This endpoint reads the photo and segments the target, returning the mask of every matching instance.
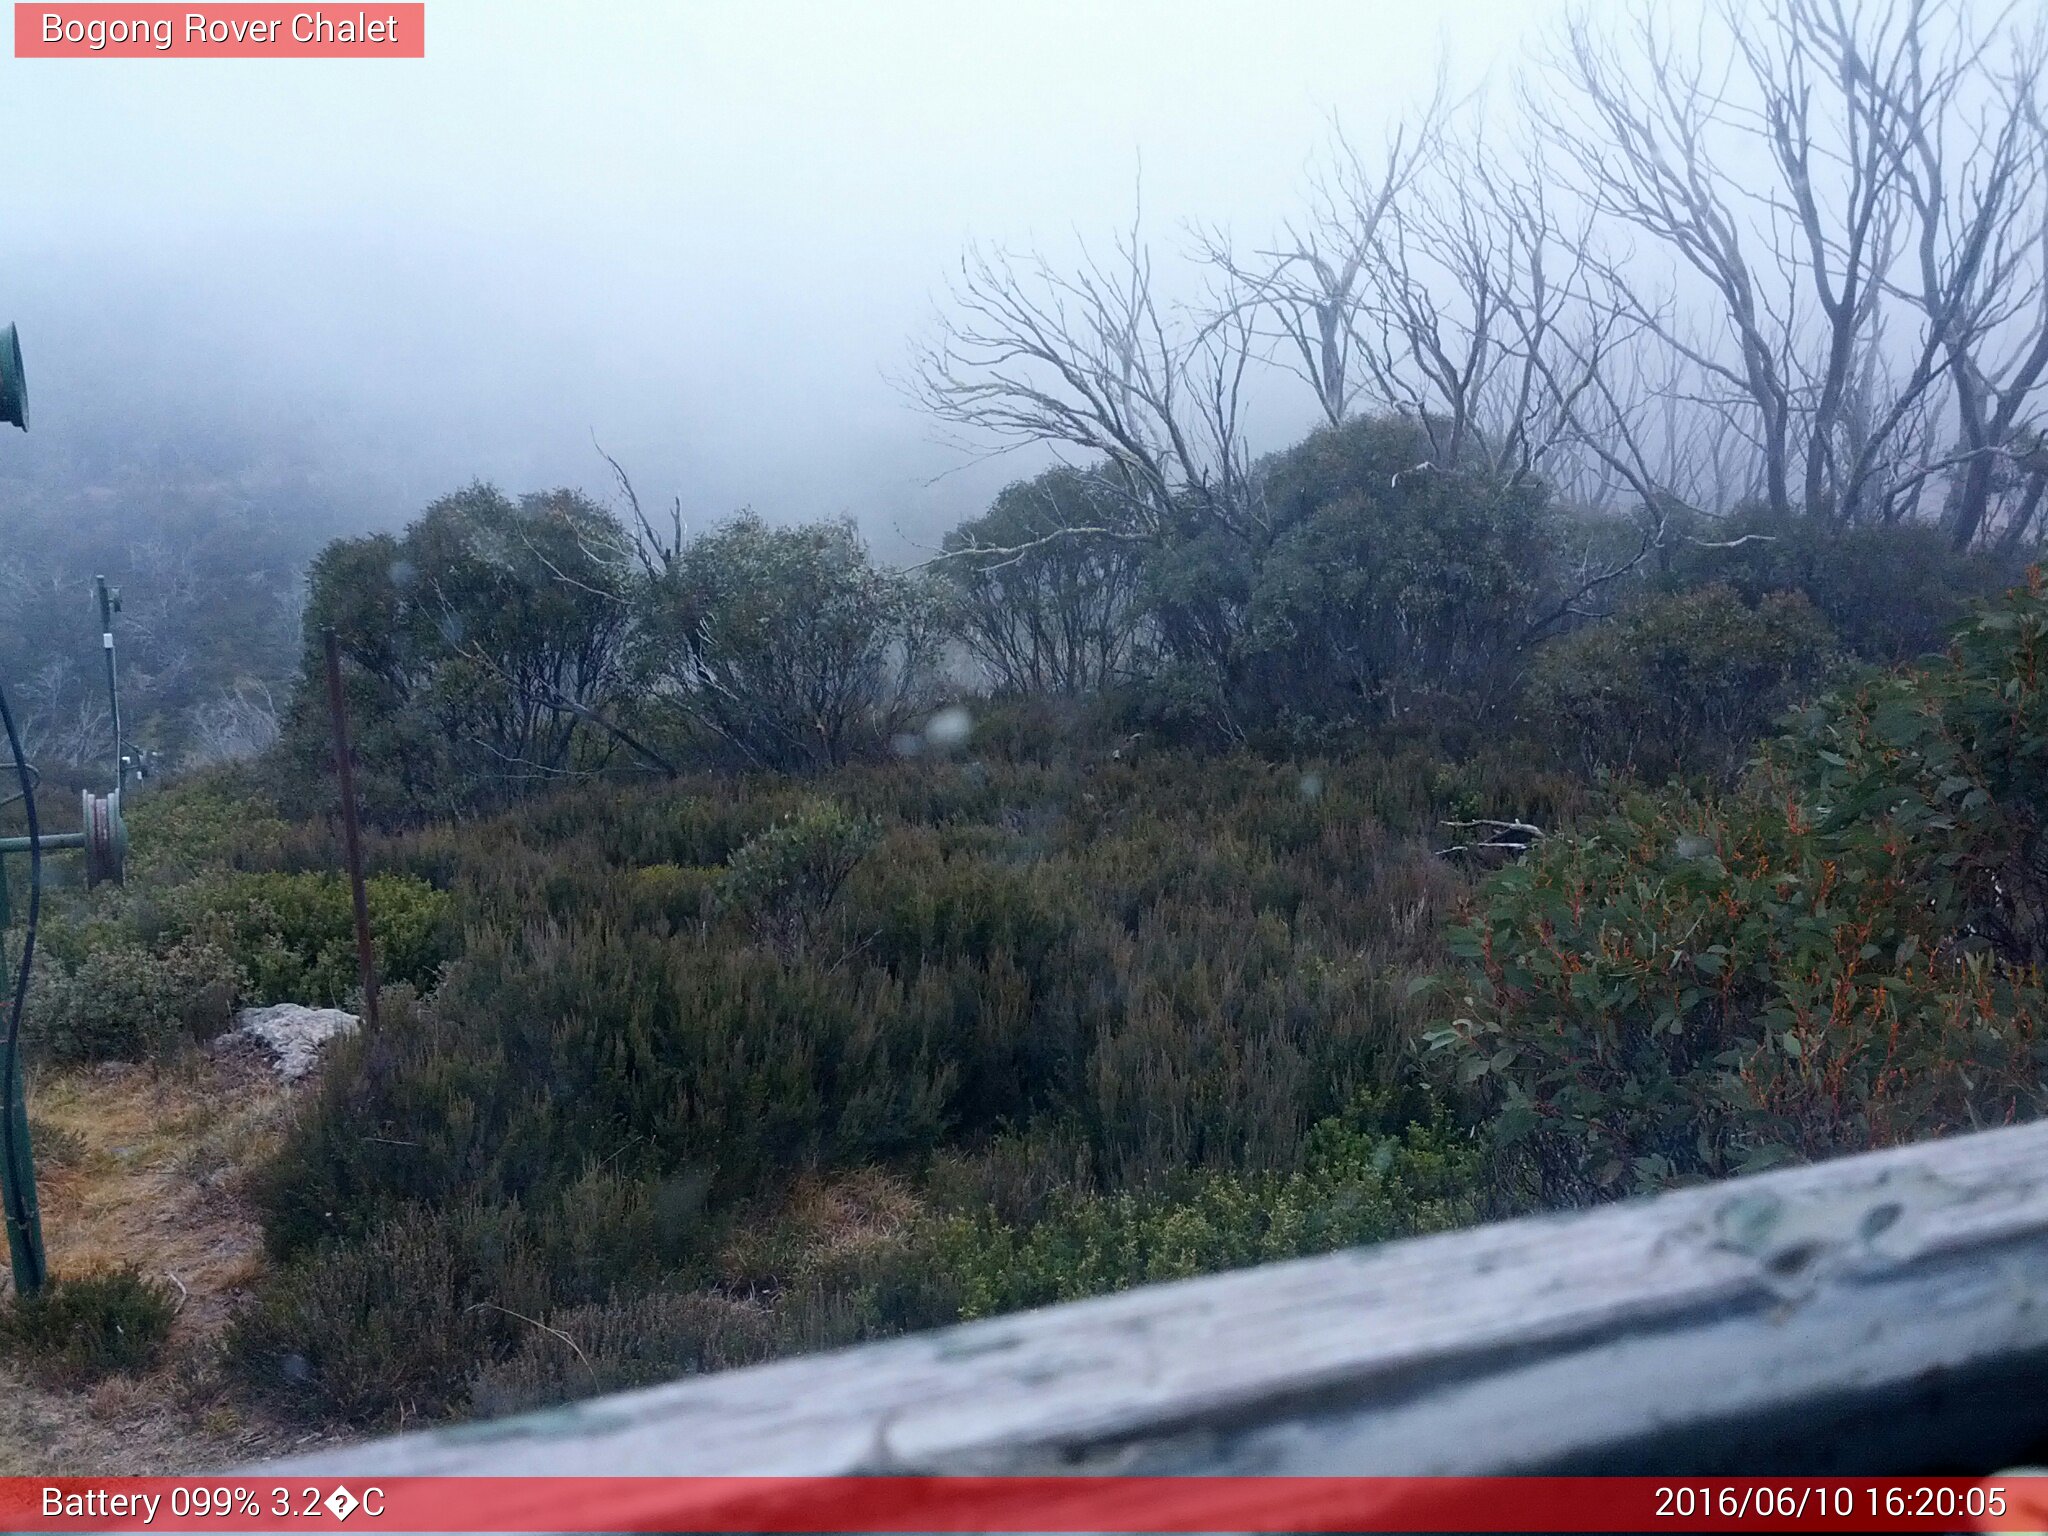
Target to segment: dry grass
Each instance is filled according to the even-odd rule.
[[[163,1365],[141,1378],[115,1378],[84,1391],[62,1391],[40,1382],[14,1362],[0,1361],[0,1475],[64,1473],[123,1474],[194,1472],[273,1454],[300,1442],[230,1406],[209,1380],[212,1341],[264,1266],[261,1227],[241,1196],[241,1174],[276,1145],[292,1095],[268,1073],[253,1063],[194,1055],[178,1067],[159,1069],[112,1064],[31,1079],[30,1112],[38,1151],[41,1212],[51,1271],[60,1278],[130,1263],[171,1282],[184,1296]]]
[[[791,1233],[803,1247],[822,1259],[841,1259],[897,1243],[923,1210],[913,1190],[879,1169],[859,1169],[828,1178],[809,1176],[799,1181],[784,1217]]]
[[[68,1155],[39,1171],[44,1226],[52,1271],[60,1276],[129,1263],[168,1279],[186,1295],[173,1342],[191,1343],[216,1332],[234,1298],[255,1278],[262,1264],[262,1231],[236,1188],[239,1171],[274,1145],[288,1100],[286,1091],[250,1065],[196,1058],[180,1068],[159,1071],[113,1064],[32,1082],[31,1113],[39,1129],[53,1129]]]

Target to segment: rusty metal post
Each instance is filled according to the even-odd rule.
[[[323,631],[327,685],[341,801],[347,866],[351,885],[365,1026],[373,1032],[378,1026],[378,994],[361,852],[357,810],[336,631],[330,627]]]

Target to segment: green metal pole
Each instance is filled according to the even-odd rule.
[[[4,933],[12,921],[11,897],[6,876],[5,855],[31,851],[29,838],[17,837],[0,837],[0,933]],[[87,833],[44,834],[37,841],[42,849],[82,849],[88,846]]]
[[[44,843],[39,834],[34,780],[4,693],[0,691],[0,726],[21,782],[27,838],[0,840],[0,935],[6,930],[5,851],[27,851],[31,861],[30,901],[19,972],[5,991],[5,1039],[0,1041],[0,1074],[5,1078],[4,1135],[0,1135],[0,1198],[4,1198],[8,1241],[17,1297],[40,1293],[47,1275],[18,1046],[21,1010],[33,946],[40,896],[40,860]],[[15,326],[0,328],[0,420],[26,430],[28,423],[24,370]]]
[[[4,1140],[15,1152],[12,1161],[0,1157],[0,1166],[4,1166],[8,1240],[13,1277],[18,1297],[38,1294],[47,1280],[47,1265],[40,1219],[22,1072],[17,1068],[7,1075],[10,1090],[6,1110],[14,1134]]]
[[[0,1075],[5,1081],[4,1134],[0,1134],[0,1201],[4,1203],[11,1266],[17,1297],[36,1296],[47,1282],[47,1264],[41,1227],[19,1049],[19,1012],[25,1000],[22,991],[9,984],[4,1000],[6,1031],[0,1047]],[[32,784],[23,786],[30,836],[0,840],[0,851],[11,851],[5,844],[20,844],[30,855],[32,868],[29,925],[24,934],[19,976],[4,964],[5,948],[0,944],[0,972],[16,982],[26,978],[37,912],[40,856],[43,844],[36,821]],[[19,763],[19,742],[4,697],[0,695],[0,720]]]
[[[116,794],[125,786],[126,770],[116,672],[113,627],[113,613],[119,609],[119,593],[110,590],[104,576],[95,576],[97,601],[101,624],[106,680],[109,692],[113,745],[113,769]]]

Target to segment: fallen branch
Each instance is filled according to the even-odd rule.
[[[1437,857],[1489,852],[1525,853],[1546,835],[1542,829],[1525,820],[1481,819],[1442,822],[1438,825],[1456,831],[1485,828],[1491,835],[1485,840],[1457,844],[1433,851]]]
[[[517,1319],[561,1340],[573,1351],[589,1373],[594,1384],[599,1381],[598,1375],[584,1351],[570,1335],[558,1328],[524,1314],[488,1301],[481,1301],[471,1305],[467,1311],[492,1310]]]

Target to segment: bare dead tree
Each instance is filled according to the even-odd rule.
[[[1154,258],[1136,218],[1106,259],[1085,252],[1071,271],[1058,268],[1041,256],[970,249],[934,338],[916,357],[908,390],[933,418],[961,431],[974,448],[1055,445],[1101,463],[1124,508],[1124,525],[1101,533],[1152,539],[1191,516],[1246,537],[1263,523],[1243,430],[1245,380],[1257,350],[1252,307],[1229,297],[1200,310],[1169,303],[1155,289]]]
[[[2039,89],[2047,31],[2023,32],[2010,9],[1980,23],[1969,0],[1713,0],[1697,36],[1681,35],[1661,9],[1644,0],[1618,29],[1583,12],[1569,22],[1545,85],[1525,94],[1529,141],[1453,121],[1441,90],[1419,118],[1368,156],[1340,134],[1300,216],[1249,246],[1210,231],[1194,251],[1212,286],[1192,303],[1169,304],[1136,222],[1108,256],[1061,269],[1041,258],[969,251],[938,340],[919,357],[914,393],[930,414],[979,443],[1054,445],[1102,465],[1115,513],[957,540],[939,559],[995,574],[1071,544],[1159,546],[1214,532],[1236,542],[1232,579],[1189,584],[1181,611],[1155,606],[1162,651],[1230,697],[1251,573],[1275,535],[1244,433],[1247,382],[1274,373],[1305,385],[1326,426],[1365,414],[1400,416],[1420,431],[1418,462],[1392,475],[1464,476],[1508,488],[1538,477],[1579,505],[1621,515],[1585,525],[1582,549],[1547,568],[1519,650],[1603,611],[1652,553],[1676,543],[1731,548],[1772,534],[1710,525],[1743,506],[1830,526],[1910,522],[1944,491],[1955,542],[2018,546],[2042,520],[2048,477],[2038,404],[2048,365],[2048,143]],[[1030,672],[1045,637],[1002,632],[1007,663]]]
[[[1636,263],[1610,256],[1605,265],[1608,295],[1619,313],[1753,413],[1753,432],[1766,498],[1773,511],[1789,515],[1792,508],[1794,390],[1787,354],[1788,300],[1769,286],[1751,258],[1756,212],[1723,158],[1729,70],[1714,76],[1707,61],[1679,49],[1647,8],[1633,13],[1621,47],[1582,13],[1571,19],[1555,72],[1565,90],[1527,93],[1528,110],[1559,165],[1574,171],[1574,189],[1606,225],[1650,238],[1690,281],[1654,287]],[[1680,291],[1703,295],[1713,303],[1715,325],[1703,336],[1692,331]]]
[[[658,528],[644,510],[634,485],[623,465],[597,442],[593,433],[593,445],[608,467],[632,515],[632,555],[648,578],[656,578],[673,569],[688,542],[680,495],[673,498],[666,514],[666,528]]]
[[[1598,271],[1584,214],[1568,221],[1549,195],[1540,157],[1510,166],[1478,144],[1439,152],[1434,174],[1393,214],[1377,283],[1381,346],[1374,354],[1374,373],[1388,407],[1423,424],[1439,463],[1472,468],[1504,484],[1558,470],[1560,461],[1589,444],[1606,445],[1633,433],[1634,423],[1601,410],[1613,357],[1627,329],[1611,309],[1593,302]]]
[[[1913,515],[1928,481],[1950,475],[1949,524],[1959,546],[1979,537],[2001,463],[2007,465],[2048,366],[2048,309],[2042,308],[2041,34],[2017,32],[2010,9],[1979,25],[1968,0],[1721,0],[1711,33],[1683,47],[1654,9],[1638,8],[1617,38],[1581,14],[1569,25],[1554,75],[1563,93],[1529,92],[1529,112],[1611,237],[1643,239],[1670,260],[1669,277],[1657,282],[1633,250],[1605,258],[1613,308],[1697,377],[1697,405],[1734,422],[1752,448],[1762,500],[1781,518],[1801,513],[1841,523],[1889,522]]]
[[[190,725],[190,743],[182,758],[187,767],[238,762],[255,758],[275,745],[281,736],[283,711],[272,685],[260,679],[242,679],[230,686],[222,688],[194,708]]]
[[[1882,82],[1899,172],[1911,212],[1913,258],[1900,288],[1923,316],[1930,344],[1942,352],[1953,399],[1955,441],[1948,459],[1930,463],[1950,476],[1944,515],[1955,543],[1965,547],[1986,530],[2000,477],[2019,481],[2023,526],[2032,519],[2022,461],[2040,418],[2042,388],[2048,380],[2048,121],[2042,84],[2048,37],[2039,21],[2030,33],[1970,27],[1968,11],[1945,5],[1926,8],[1949,23],[1945,44],[1937,44],[1928,26],[1908,32],[1909,66],[1896,82]]]
[[[1204,238],[1204,256],[1223,276],[1227,292],[1257,312],[1280,365],[1308,385],[1329,425],[1345,421],[1372,380],[1368,352],[1375,276],[1385,262],[1384,242],[1400,202],[1444,143],[1449,113],[1446,81],[1440,72],[1435,94],[1415,120],[1395,127],[1379,155],[1369,158],[1334,123],[1325,164],[1311,173],[1307,212],[1287,224],[1269,246],[1240,257],[1226,232],[1212,232]]]
[[[1272,531],[1242,429],[1246,378],[1270,362],[1309,385],[1326,420],[1339,423],[1358,405],[1404,416],[1421,427],[1428,450],[1409,473],[1472,475],[1513,484],[1536,474],[1554,454],[1593,439],[1586,406],[1625,319],[1589,300],[1600,270],[1591,259],[1584,221],[1567,227],[1542,190],[1472,150],[1451,152],[1434,107],[1428,126],[1429,165],[1399,136],[1369,176],[1349,154],[1343,201],[1327,193],[1312,224],[1291,229],[1250,267],[1213,235],[1199,253],[1215,280],[1204,307],[1168,309],[1155,290],[1153,260],[1134,225],[1107,263],[1086,258],[1069,274],[1042,260],[970,252],[938,341],[920,356],[914,392],[930,414],[982,442],[1051,444],[1084,451],[1116,493],[1117,516],[1024,531],[991,545],[977,531],[939,558],[989,571],[1069,540],[1153,544],[1214,530],[1255,551]],[[1216,702],[1231,699],[1241,623],[1219,591],[1160,615],[1165,649],[1206,679]],[[1642,535],[1618,563],[1589,557],[1527,644],[1577,615],[1646,558],[1661,531],[1660,502],[1645,491]]]

